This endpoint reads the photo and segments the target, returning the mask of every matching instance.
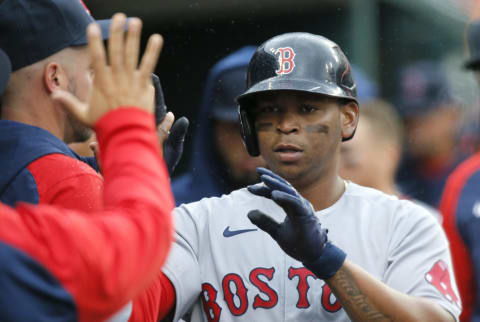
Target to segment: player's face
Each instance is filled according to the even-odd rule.
[[[268,167],[288,180],[298,188],[304,185],[308,185],[325,176],[336,174],[338,166],[338,154],[342,136],[347,137],[352,133],[357,121],[358,106],[354,104],[340,105],[338,100],[319,95],[289,91],[277,91],[257,95],[254,111],[255,117],[255,124],[261,154],[267,163]]]

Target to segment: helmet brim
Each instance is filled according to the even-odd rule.
[[[305,92],[323,95],[329,97],[351,99],[358,103],[357,98],[352,95],[348,95],[348,91],[353,92],[354,89],[342,88],[336,84],[328,82],[324,83],[301,79],[296,79],[292,78],[284,79],[280,77],[273,77],[262,81],[252,86],[244,93],[237,97],[236,101],[240,104],[247,98],[259,93],[277,91],[290,91]]]

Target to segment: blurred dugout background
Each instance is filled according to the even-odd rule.
[[[469,120],[480,120],[476,97],[477,91],[473,76],[462,69],[462,64],[466,55],[465,42],[465,27],[469,20],[480,16],[475,0],[233,0],[84,0],[96,19],[108,18],[115,12],[123,11],[130,16],[138,16],[144,20],[144,36],[156,32],[164,35],[165,45],[157,70],[162,82],[168,107],[178,116],[186,115],[191,121],[191,134],[195,125],[196,112],[200,103],[204,80],[208,70],[216,61],[233,51],[247,44],[257,45],[277,34],[294,31],[305,31],[323,35],[338,43],[352,63],[362,68],[371,79],[377,82],[380,95],[394,102],[399,69],[409,62],[422,59],[437,60],[442,62],[447,70],[455,95],[462,101]],[[184,171],[190,159],[191,138],[188,136],[183,159],[176,171],[176,176]]]

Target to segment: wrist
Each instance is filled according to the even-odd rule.
[[[319,278],[325,280],[331,278],[342,266],[346,258],[346,253],[342,250],[330,242],[327,242],[320,257],[313,261],[303,261],[304,266],[317,276]]]

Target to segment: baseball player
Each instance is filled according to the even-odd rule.
[[[448,178],[442,196],[439,209],[443,217],[443,226],[450,243],[455,273],[464,309],[460,317],[460,321],[480,321],[480,242],[479,238],[480,226],[480,197],[479,193],[480,173],[480,153],[477,152],[458,166]],[[470,57],[466,63],[465,67],[474,72],[478,82],[479,81],[480,61],[480,20],[471,23],[468,29],[468,45],[470,53]]]
[[[440,226],[428,212],[413,203],[344,180],[337,175],[340,144],[354,135],[358,119],[356,87],[348,61],[337,44],[323,37],[306,33],[287,33],[268,40],[258,48],[249,65],[247,80],[247,91],[238,98],[243,136],[248,152],[253,156],[262,155],[270,170],[258,169],[263,183],[238,190],[219,198],[214,197],[178,207],[174,212],[176,240],[163,271],[174,287],[172,314],[176,321],[191,310],[191,321],[348,321],[390,320],[409,321],[456,321],[460,313],[461,306],[452,272],[448,244]]]
[[[141,63],[137,69],[138,46],[140,25],[138,20],[133,20],[125,44],[122,37],[116,38],[109,50],[110,55],[114,53],[120,60],[107,65],[99,28],[93,24],[89,30],[89,51],[95,58],[93,65],[96,77],[89,106],[81,103],[74,97],[65,92],[55,90],[53,99],[63,102],[84,125],[95,128],[102,151],[105,183],[103,196],[104,208],[88,216],[84,213],[46,205],[35,206],[20,204],[16,210],[0,203],[0,321],[104,321],[139,293],[153,280],[165,259],[171,243],[172,229],[171,211],[174,205],[165,164],[159,157],[158,143],[154,125],[153,106],[153,91],[149,79],[157,60],[162,41],[158,35],[151,37]],[[4,78],[9,74],[7,56],[0,51],[0,93],[4,92]],[[117,29],[123,20],[118,15],[113,22]]]

